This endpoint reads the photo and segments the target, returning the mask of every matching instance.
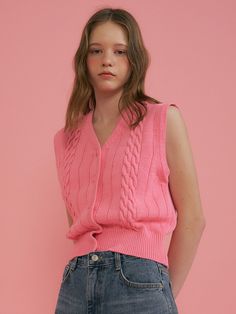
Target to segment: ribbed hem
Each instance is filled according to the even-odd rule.
[[[119,227],[113,227],[109,228],[105,227],[107,228],[103,228],[102,233],[91,235],[95,232],[90,232],[83,235],[75,242],[71,253],[68,259],[71,259],[76,256],[84,255],[94,251],[108,251],[108,250],[130,255],[151,259],[166,265],[168,268],[168,258],[165,250],[164,243],[164,239],[165,235],[144,230],[138,232],[133,230]]]

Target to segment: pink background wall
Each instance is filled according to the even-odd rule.
[[[152,59],[146,82],[146,93],[165,102],[173,102],[181,107],[188,129],[196,164],[207,225],[199,247],[197,255],[187,279],[176,301],[181,314],[210,314],[235,313],[235,277],[236,252],[232,249],[235,236],[235,208],[234,204],[235,188],[235,138],[235,86],[236,60],[235,32],[236,28],[235,15],[236,5],[233,0],[169,1],[71,1],[17,1],[1,0],[0,7],[1,56],[0,60],[1,86],[0,100],[1,106],[1,206],[0,246],[1,250],[0,285],[0,314],[53,314],[63,269],[72,243],[64,237],[68,227],[66,214],[57,179],[53,147],[53,135],[62,126],[73,79],[72,59],[79,42],[82,29],[89,16],[105,5],[117,6],[129,10],[136,18],[141,28],[145,43],[150,52]]]

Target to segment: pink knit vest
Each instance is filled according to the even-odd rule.
[[[66,136],[62,127],[54,136],[54,146],[58,176],[63,200],[73,220],[73,223],[66,234],[66,238],[75,240],[69,259],[96,251],[109,250],[154,260],[169,266],[167,254],[166,236],[171,234],[177,224],[177,213],[173,204],[168,185],[169,170],[166,157],[166,124],[167,110],[170,105],[178,106],[174,104],[163,103],[159,104],[146,103],[147,107],[147,114],[135,129],[131,130],[121,115],[111,134],[101,148],[92,123],[93,110],[84,116],[82,123],[70,136]]]

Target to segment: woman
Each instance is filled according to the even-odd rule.
[[[55,134],[54,145],[59,179],[62,195],[66,205],[70,228],[65,236],[75,243],[64,270],[56,307],[56,314],[81,313],[146,313],[151,314],[178,313],[175,299],[183,284],[191,265],[205,225],[205,221],[201,206],[196,173],[187,132],[179,106],[161,102],[144,94],[145,75],[149,64],[149,57],[144,45],[138,24],[131,14],[121,9],[104,8],[95,13],[88,21],[83,31],[81,41],[74,60],[75,70],[74,86],[67,110],[65,126]],[[166,237],[173,232],[167,255],[166,248]]]

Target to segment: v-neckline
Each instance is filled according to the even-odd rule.
[[[116,123],[116,124],[110,134],[102,145],[100,142],[100,140],[99,140],[94,127],[92,119],[93,119],[93,116],[94,110],[91,110],[88,114],[90,128],[91,128],[93,135],[97,143],[101,150],[102,150],[106,147],[113,142],[116,136],[117,134],[118,136],[120,129],[121,131],[121,125],[123,118],[121,114],[120,115],[117,120]]]

